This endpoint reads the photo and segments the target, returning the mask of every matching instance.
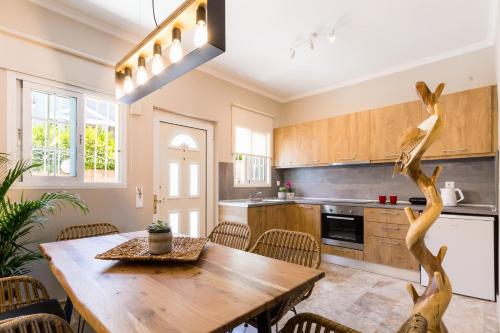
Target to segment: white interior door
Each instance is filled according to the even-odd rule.
[[[207,134],[204,130],[161,122],[160,127],[159,147],[160,151],[159,185],[158,192],[160,198],[158,205],[158,217],[169,222],[174,233],[186,234],[193,237],[206,236],[207,229],[206,220],[206,174],[207,154],[206,140]]]

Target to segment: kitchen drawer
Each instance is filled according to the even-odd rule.
[[[364,253],[364,260],[370,262],[377,263],[394,267],[418,271],[418,262],[413,257],[407,248],[404,240],[394,239],[382,237],[371,236],[367,236],[365,240]]]
[[[323,254],[331,254],[333,255],[345,257],[358,260],[363,260],[363,251],[359,250],[351,249],[335,246],[323,244],[321,246],[321,250]]]
[[[365,208],[364,213],[365,221],[371,222],[390,223],[409,225],[409,222],[403,209],[398,209],[374,208]]]
[[[409,225],[394,224],[388,223],[381,223],[369,222],[365,224],[365,236],[373,236],[389,238],[396,239],[404,240],[407,232],[409,228]]]

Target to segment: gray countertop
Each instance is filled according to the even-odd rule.
[[[412,205],[407,202],[399,202],[395,205],[389,204],[381,204],[372,200],[341,199],[325,198],[307,198],[297,197],[293,200],[281,200],[274,198],[267,198],[262,201],[251,201],[244,199],[219,201],[219,205],[238,207],[255,207],[273,205],[289,204],[293,203],[302,204],[335,205],[374,208],[403,209],[406,207],[410,207],[416,211],[421,211],[426,207],[421,205]],[[461,205],[454,207],[443,207],[443,213],[458,214],[497,216],[498,214],[495,206],[483,205]]]

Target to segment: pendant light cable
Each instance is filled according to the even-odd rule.
[[[155,10],[155,0],[152,0],[152,8],[153,16],[156,27],[158,27],[158,24],[156,19]]]

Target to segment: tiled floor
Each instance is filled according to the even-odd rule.
[[[405,287],[406,282],[398,279],[326,263],[320,267],[326,272],[326,277],[317,284],[311,297],[296,308],[300,312],[314,312],[366,333],[375,332],[395,332],[406,319],[411,309],[411,301]],[[455,295],[445,315],[445,323],[451,333],[499,333],[498,327],[496,303]],[[232,331],[236,333],[244,333],[257,332],[251,327],[245,328],[243,325]],[[280,323],[280,328],[292,314],[290,313]],[[416,286],[419,293],[424,289]],[[84,331],[91,333],[91,328]]]

